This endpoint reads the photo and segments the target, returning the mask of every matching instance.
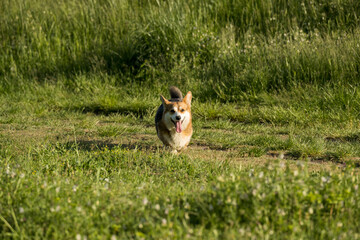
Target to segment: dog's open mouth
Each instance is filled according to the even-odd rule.
[[[176,130],[177,133],[181,133],[182,131],[181,127],[182,123],[184,120],[182,121],[173,121],[172,119],[170,120],[174,123]]]

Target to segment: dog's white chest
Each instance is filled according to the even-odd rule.
[[[174,132],[170,132],[172,133],[168,136],[166,136],[167,140],[174,149],[179,150],[183,148],[183,147],[189,143],[191,136],[186,136],[180,133],[176,133],[174,130]]]

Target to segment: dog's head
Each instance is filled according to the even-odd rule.
[[[192,93],[189,91],[183,99],[182,101],[177,102],[173,102],[166,99],[162,96],[161,97],[162,102],[164,107],[164,117],[165,123],[168,129],[172,129],[175,128],[176,132],[179,133],[186,129],[191,120],[191,105]]]

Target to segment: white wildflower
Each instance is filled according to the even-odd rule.
[[[313,214],[313,208],[310,207],[308,211],[309,211],[310,214]]]
[[[326,178],[322,176],[321,179],[321,181],[325,183],[326,181],[327,183],[327,178]]]
[[[257,192],[256,189],[253,189],[252,191],[252,195],[254,195],[255,196]]]
[[[162,221],[162,226],[165,226],[167,224],[167,220],[163,218]]]
[[[284,216],[286,215],[285,211],[282,209],[278,209],[277,211],[279,215]]]

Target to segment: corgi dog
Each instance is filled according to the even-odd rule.
[[[172,149],[172,153],[177,153],[187,148],[191,138],[193,132],[192,123],[191,107],[192,93],[189,91],[183,99],[181,91],[176,87],[172,86],[169,90],[171,98],[168,100],[161,95],[160,94],[160,98],[163,104],[158,108],[155,118],[155,122],[157,134],[159,138],[163,143],[166,147],[170,147]]]

